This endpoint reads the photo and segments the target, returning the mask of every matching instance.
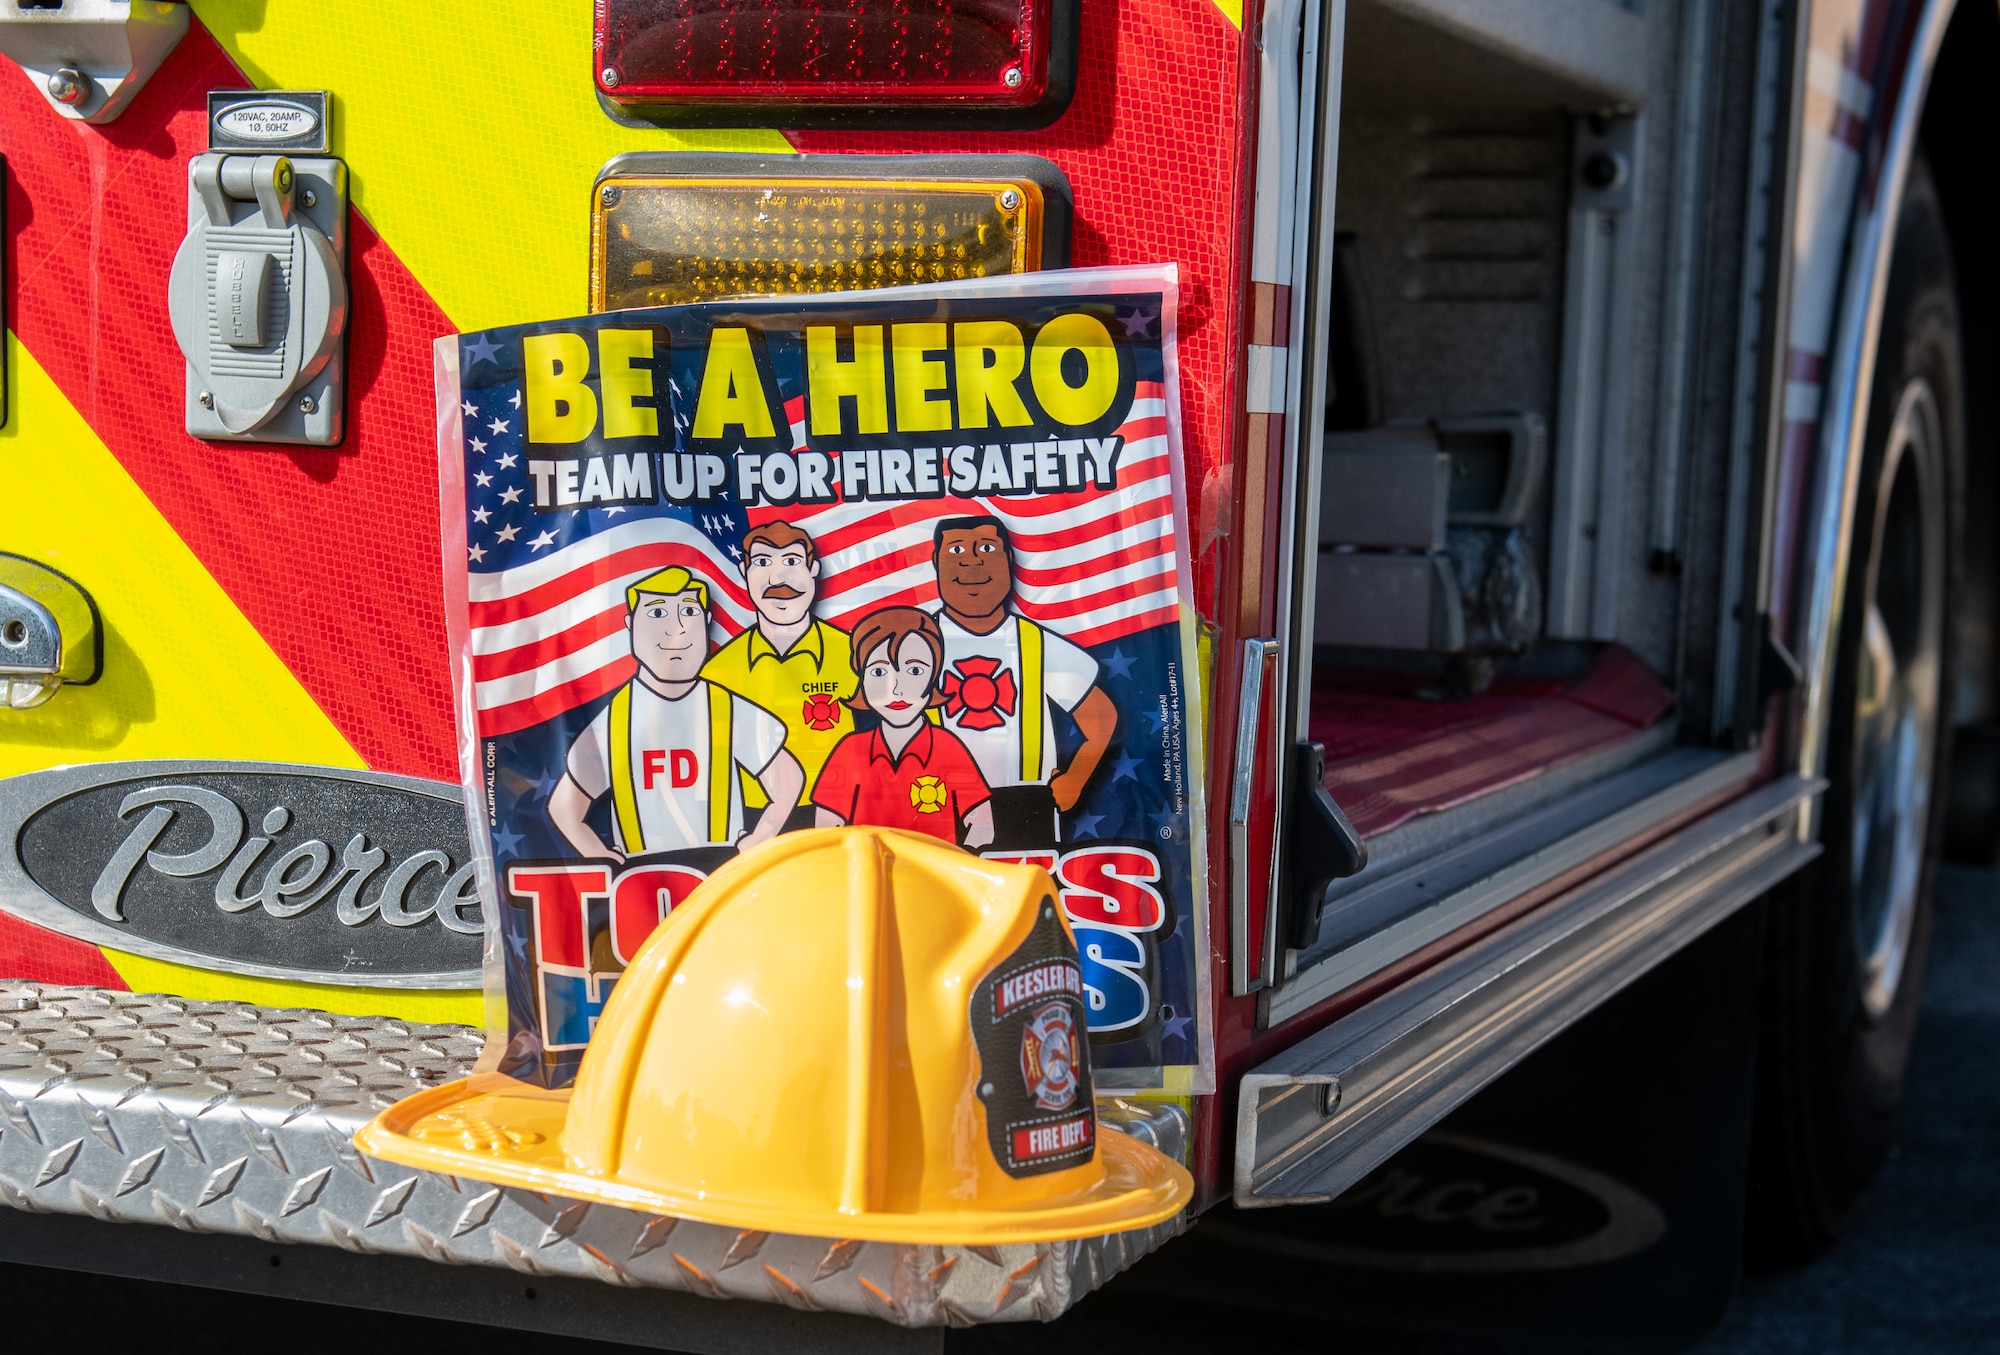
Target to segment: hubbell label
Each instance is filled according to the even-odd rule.
[[[230,972],[372,986],[477,987],[484,925],[458,790],[448,785],[359,771],[266,763],[122,763],[38,773],[0,781],[0,830],[9,849],[0,862],[0,906],[41,926],[99,945]]]
[[[330,143],[327,121],[327,94],[322,91],[239,91],[212,91],[208,96],[211,150],[231,150],[328,154]]]
[[[1053,899],[1044,901],[1041,917],[1019,948],[976,987],[969,1014],[981,1065],[979,1094],[986,1107],[989,1143],[998,1162],[1011,1176],[1026,1177],[1088,1162],[1095,1149],[1095,1127],[1082,977],[1075,951],[1056,917]]]

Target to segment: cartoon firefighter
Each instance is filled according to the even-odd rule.
[[[926,719],[928,711],[943,700],[937,684],[945,646],[935,617],[916,608],[890,606],[864,617],[853,633],[853,652],[862,656],[860,690],[849,702],[855,710],[873,712],[880,722],[877,728],[848,734],[825,762],[812,793],[819,827],[858,823],[919,831],[976,849],[992,841],[993,825],[989,789],[970,751],[951,731]]]
[[[781,830],[805,783],[798,759],[785,749],[786,725],[772,713],[700,676],[709,641],[708,589],[684,568],[674,566],[645,577],[626,589],[627,627],[638,671],[569,747],[565,773],[550,798],[549,815],[564,838],[583,856],[616,859],[714,844],[758,845]],[[609,792],[615,848],[607,845],[585,819],[592,805]],[[768,803],[748,831],[738,768],[762,788]]]
[[[996,517],[943,518],[935,527],[933,560],[942,607],[938,617],[947,668],[941,679],[942,721],[964,741],[994,793],[996,830],[1005,845],[1043,845],[1056,841],[1055,810],[1072,810],[1111,743],[1119,720],[1114,702],[1097,684],[1099,665],[1088,653],[1055,632],[1011,611],[1013,580],[1010,533]],[[1049,702],[1072,716],[1083,743],[1060,769]]]
[[[751,528],[742,539],[746,586],[757,615],[756,623],[717,650],[703,670],[703,677],[780,716],[787,728],[786,747],[802,766],[805,780],[787,827],[812,827],[811,787],[835,746],[855,728],[846,700],[857,690],[848,634],[812,614],[820,585],[821,566],[811,537],[797,526],[782,521]],[[743,790],[746,807],[755,810],[768,803],[761,786],[746,780]]]

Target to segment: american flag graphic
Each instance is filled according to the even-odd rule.
[[[706,506],[588,509],[536,514],[526,468],[518,384],[475,387],[492,346],[473,335],[462,341],[460,363],[466,380],[459,411],[465,446],[469,624],[474,706],[484,738],[528,728],[613,691],[635,672],[625,631],[625,587],[656,570],[680,564],[708,584],[716,643],[730,639],[755,619],[742,579],[741,537],[750,527],[782,518],[810,533],[823,564],[817,614],[845,630],[882,605],[932,606],[937,600],[931,557],[934,523],[939,517],[990,513],[1007,525],[1014,545],[1015,605],[1022,614],[1087,648],[1177,620],[1180,613],[1173,471],[1165,386],[1142,379],[1123,423],[1115,489],[1052,496],[943,498],[908,502],[739,507],[727,492]],[[795,450],[807,446],[802,400],[787,403]],[[1126,326],[1141,333],[1158,322],[1157,313],[1128,316]]]

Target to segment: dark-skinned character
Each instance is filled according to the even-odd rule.
[[[996,824],[1049,821],[1047,840],[1053,841],[1054,822],[1045,818],[1047,800],[1064,813],[1074,808],[1118,729],[1115,704],[1098,685],[1099,663],[1079,646],[1011,609],[1014,587],[1009,534],[997,517],[944,518],[935,528],[933,560],[941,605],[938,621],[945,647],[942,722],[966,744],[995,794]],[[1050,704],[1070,715],[1083,741],[1066,765],[1059,766]]]

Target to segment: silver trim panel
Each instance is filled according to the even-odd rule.
[[[1303,10],[1297,157],[1286,396],[1279,464],[1281,510],[1274,537],[1277,550],[1275,617],[1283,663],[1276,673],[1275,718],[1267,735],[1274,778],[1273,834],[1269,845],[1263,952],[1257,959],[1260,987],[1278,982],[1283,952],[1280,940],[1282,853],[1301,741],[1309,739],[1313,622],[1317,581],[1318,521],[1324,414],[1330,388],[1329,341],[1332,319],[1332,274],[1348,0],[1309,0]]]
[[[1244,1076],[1239,1093],[1234,1193],[1238,1207],[1324,1202],[1335,1196],[1529,1054],[1682,946],[1817,856],[1818,845],[1799,842],[1789,829],[1799,806],[1819,793],[1825,783],[1790,777],[1758,789],[1386,994]]]
[[[1329,907],[1325,926],[1337,923],[1341,915],[1406,897],[1425,898],[1425,875],[1434,882],[1460,868],[1468,878],[1445,895],[1415,907],[1354,943],[1300,970],[1294,979],[1270,995],[1264,1016],[1268,1025],[1285,1021],[1528,891],[1546,884],[1631,838],[1683,814],[1696,805],[1752,779],[1758,756],[1750,753],[1728,756],[1684,750],[1664,755],[1689,769],[1681,778],[1608,815],[1590,811],[1586,826],[1519,857],[1504,857],[1489,870],[1476,869],[1496,838],[1503,844],[1518,830],[1532,830],[1536,816],[1524,816],[1483,839],[1423,858]],[[1613,780],[1580,791],[1574,796],[1589,808],[1615,798],[1616,781],[1647,775],[1647,763]],[[1543,812],[1561,813],[1564,803]]]
[[[1674,748],[1675,732],[1670,722],[1661,722],[1622,742],[1588,753],[1534,777],[1445,810],[1422,814],[1368,839],[1369,865],[1362,873],[1335,882],[1328,891],[1322,937],[1332,935],[1337,924],[1330,920],[1348,897],[1372,891],[1379,883],[1406,866],[1508,832],[1524,821],[1575,799],[1577,791],[1622,777],[1642,764],[1653,764]],[[1308,968],[1328,946],[1322,940],[1304,955]]]
[[[1255,776],[1266,674],[1273,668],[1279,645],[1275,639],[1248,639],[1243,642],[1229,820],[1231,995],[1243,996],[1263,986],[1261,955],[1255,968],[1247,947],[1250,907],[1249,857],[1250,851],[1249,821],[1255,786]]]
[[[1640,209],[1647,142],[1644,114],[1622,117],[1576,116],[1573,123],[1559,397],[1555,415],[1554,474],[1551,493],[1544,631],[1551,637],[1608,640],[1619,638],[1633,379],[1636,307],[1640,290],[1640,219],[1655,208]],[[1588,166],[1615,166],[1616,174],[1601,188],[1590,184]]]
[[[1772,459],[1763,453],[1775,427],[1766,396],[1767,362],[1781,374],[1784,366],[1765,352],[1766,336],[1784,332],[1779,318],[1789,313],[1791,223],[1795,209],[1796,177],[1782,168],[1795,162],[1801,119],[1795,114],[1803,95],[1807,23],[1793,23],[1790,8],[1777,0],[1766,0],[1758,27],[1744,217],[1737,237],[1745,243],[1738,295],[1726,465],[1726,506],[1722,541],[1740,544],[1722,551],[1721,588],[1716,614],[1715,680],[1711,733],[1734,743],[1739,721],[1739,690],[1746,678],[1743,639],[1753,617],[1767,611],[1773,497],[1763,488]]]

